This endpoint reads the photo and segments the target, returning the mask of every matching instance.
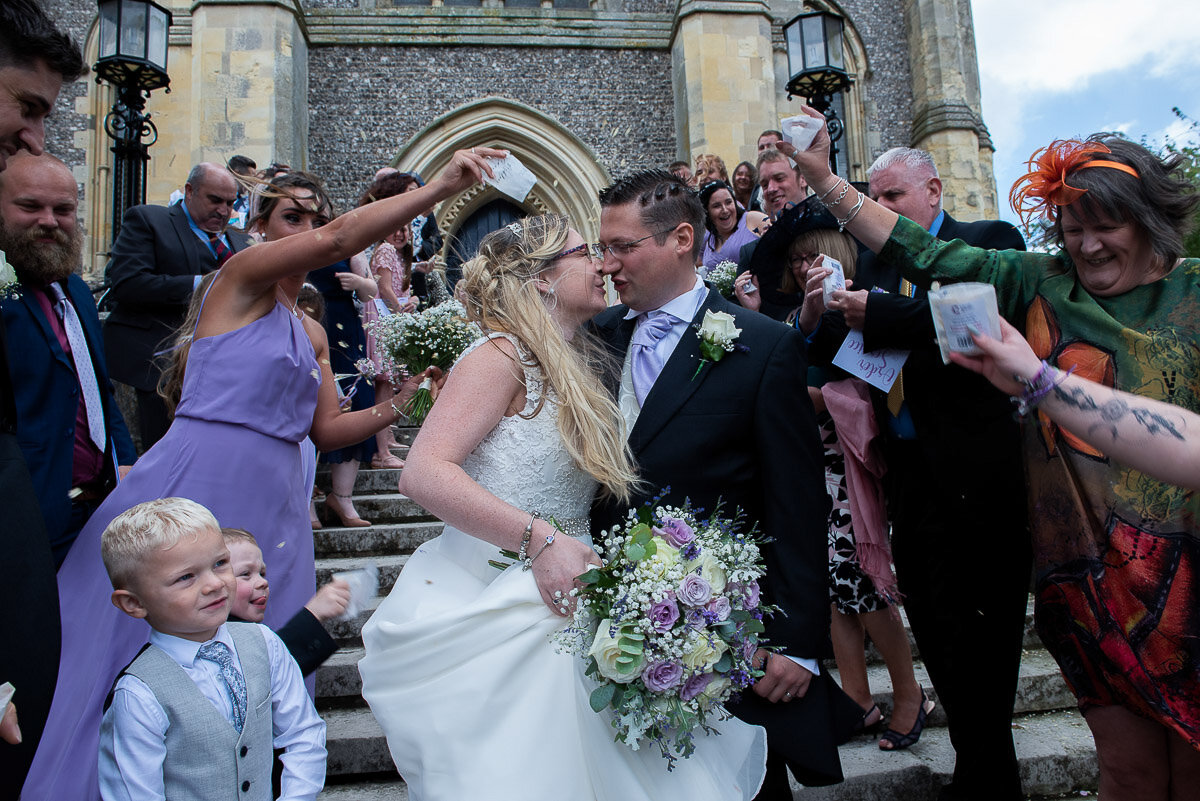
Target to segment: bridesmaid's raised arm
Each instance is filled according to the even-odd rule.
[[[282,279],[316,270],[352,256],[413,219],[416,215],[449,197],[470,187],[492,172],[485,158],[507,156],[507,151],[478,147],[468,151],[457,151],[442,172],[424,187],[354,209],[321,227],[260,244],[235,254],[222,269],[232,280],[251,289],[265,289]]]

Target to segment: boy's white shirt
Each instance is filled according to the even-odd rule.
[[[151,689],[141,680],[127,673],[117,681],[112,702],[101,723],[99,781],[103,801],[160,801],[166,797],[162,767],[167,754],[165,738],[169,722]],[[273,747],[284,750],[280,801],[313,801],[324,785],[326,756],[324,723],[317,714],[297,664],[277,635],[265,626],[258,626],[265,639],[271,672]],[[201,692],[229,722],[233,723],[230,697],[215,663],[196,658],[202,644],[151,630],[150,641],[177,662]],[[228,645],[240,671],[242,667],[227,626],[221,625],[214,639]]]

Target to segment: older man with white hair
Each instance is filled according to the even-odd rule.
[[[813,363],[829,362],[849,327],[862,332],[865,349],[896,348],[912,351],[891,393],[875,392],[876,414],[884,434],[888,471],[885,481],[891,519],[894,563],[905,607],[921,656],[946,715],[956,758],[953,780],[941,790],[940,799],[988,799],[1018,801],[1023,797],[1011,729],[1031,567],[1018,429],[1007,396],[959,366],[942,364],[925,291],[902,279],[897,268],[868,252],[860,257],[853,291],[837,292],[817,331],[808,332]],[[999,221],[959,222],[942,209],[942,183],[931,154],[911,148],[894,148],[881,155],[868,171],[871,198],[914,221],[945,242],[959,239],[975,247],[1024,250],[1024,240],[1012,225]],[[892,732],[890,748],[908,747],[920,729]]]

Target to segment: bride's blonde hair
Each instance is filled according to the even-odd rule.
[[[610,496],[627,503],[638,478],[623,432],[623,422],[618,406],[600,382],[603,360],[608,357],[601,345],[581,330],[568,342],[553,319],[543,296],[536,285],[540,276],[553,266],[553,258],[565,248],[570,224],[564,216],[547,215],[527,218],[494,231],[483,238],[477,256],[463,265],[463,278],[456,286],[456,292],[466,309],[468,318],[480,324],[486,331],[512,333],[523,345],[522,366],[531,370],[543,384],[551,388],[558,407],[557,427],[575,464],[596,479]],[[530,416],[536,415],[547,400],[543,394]]]

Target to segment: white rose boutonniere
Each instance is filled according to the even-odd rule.
[[[729,313],[706,310],[703,320],[697,329],[702,357],[692,379],[697,376],[706,364],[720,361],[726,354],[744,346],[735,346],[736,341],[742,330],[734,326],[734,318]]]
[[[0,299],[8,298],[10,297],[15,298],[19,296],[19,282],[13,266],[6,260],[4,251],[0,251]]]

